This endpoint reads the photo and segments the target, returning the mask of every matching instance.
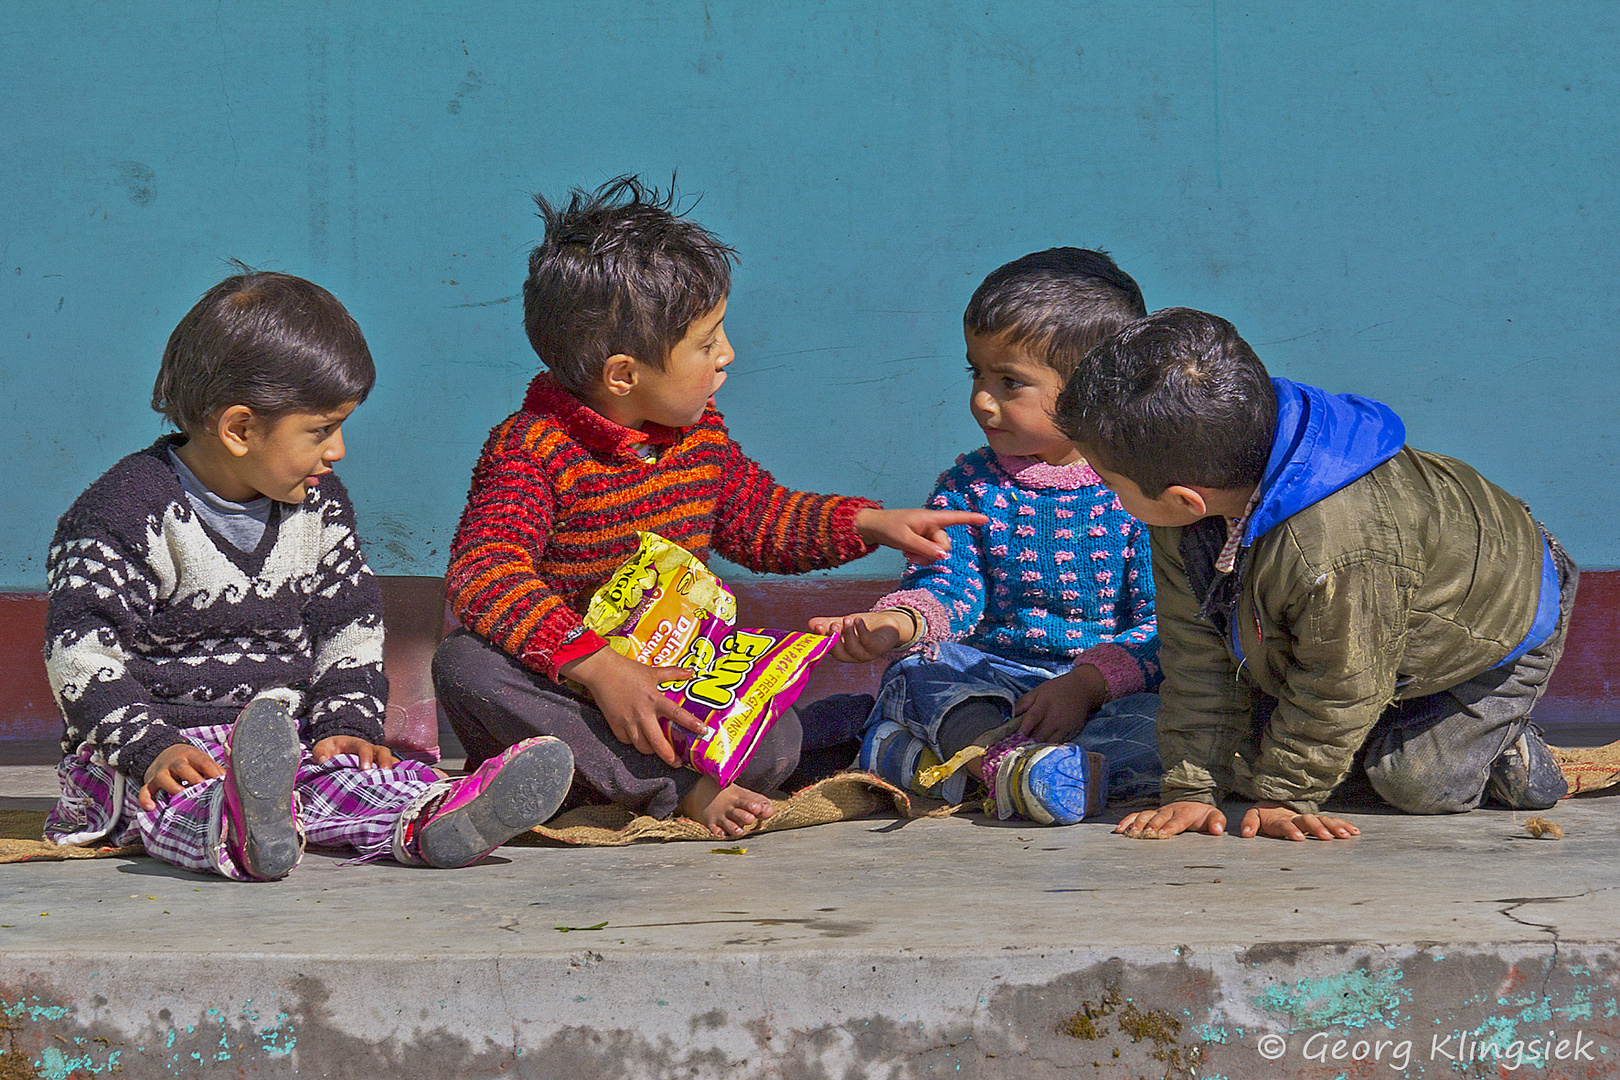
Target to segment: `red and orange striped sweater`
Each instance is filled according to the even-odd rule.
[[[542,373],[531,382],[521,409],[493,429],[473,473],[470,495],[453,541],[446,586],[453,611],[462,623],[535,670],[555,679],[559,667],[606,644],[582,625],[581,616],[594,590],[637,549],[637,530],[654,531],[706,560],[712,549],[733,562],[762,572],[797,573],[841,564],[875,550],[860,539],[852,521],[860,508],[880,505],[865,499],[795,492],[781,486],[733,442],[712,403],[698,424],[677,430],[649,423],[641,432],[607,420]],[[646,461],[637,449],[651,447],[656,459]]]

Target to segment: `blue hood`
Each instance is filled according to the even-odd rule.
[[[1273,377],[1278,409],[1271,454],[1261,484],[1262,496],[1250,518],[1242,541],[1245,546],[1294,514],[1342,488],[1396,455],[1405,443],[1405,425],[1388,405],[1356,394],[1330,394],[1319,388]]]
[[[1401,451],[1405,440],[1404,422],[1389,407],[1375,400],[1354,394],[1330,394],[1318,388],[1279,378],[1272,378],[1279,405],[1271,453],[1261,484],[1261,497],[1246,526],[1242,542],[1245,547],[1288,518],[1360,478]],[[1555,631],[1560,610],[1560,578],[1549,544],[1544,541],[1540,592],[1536,616],[1526,636],[1496,667],[1515,663],[1524,653],[1549,639]],[[1229,636],[1235,654],[1241,662],[1244,654],[1234,619]]]

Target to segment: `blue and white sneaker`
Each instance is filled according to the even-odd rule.
[[[995,759],[993,789],[997,817],[1002,820],[1020,817],[1042,824],[1066,825],[1076,823],[1105,809],[1107,794],[1107,767],[1104,755],[1069,744],[1041,744],[1029,743],[1006,750]]]
[[[911,792],[955,805],[963,802],[971,775],[964,768],[932,786],[924,786],[918,782],[918,776],[923,771],[941,764],[940,758],[927,744],[893,721],[885,721],[866,730],[857,762],[858,769],[874,773],[895,786]]]

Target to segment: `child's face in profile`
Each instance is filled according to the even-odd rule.
[[[1010,345],[1004,335],[981,335],[970,333],[966,335],[968,365],[972,380],[969,409],[983,430],[990,447],[1000,455],[1034,457],[1052,465],[1068,465],[1080,460],[1081,454],[1057,428],[1050,415],[1064,380],[1057,372],[1019,345]]]
[[[648,365],[640,365],[637,383],[630,404],[640,422],[651,421],[669,427],[686,427],[700,421],[709,402],[726,379],[724,369],[736,356],[724,332],[723,324],[727,303],[723,299],[717,306],[694,320],[681,340],[673,348],[662,371]],[[641,422],[625,425],[640,428]]]
[[[300,504],[307,494],[346,452],[340,427],[359,402],[347,402],[328,412],[318,413],[294,412],[271,420],[255,418],[250,421],[245,433],[246,452],[236,458],[233,478],[255,493],[286,503]]]

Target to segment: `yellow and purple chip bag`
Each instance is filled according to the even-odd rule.
[[[603,636],[617,652],[650,666],[686,667],[697,673],[689,682],[662,684],[664,693],[710,727],[709,735],[698,736],[663,719],[659,723],[675,750],[692,768],[711,776],[722,786],[730,784],[746,765],[764,732],[799,696],[814,665],[831,649],[837,638],[801,632],[735,628],[736,602],[732,592],[699,560],[683,548],[651,532],[641,532],[639,549],[592,597],[583,621],[587,628]]]

